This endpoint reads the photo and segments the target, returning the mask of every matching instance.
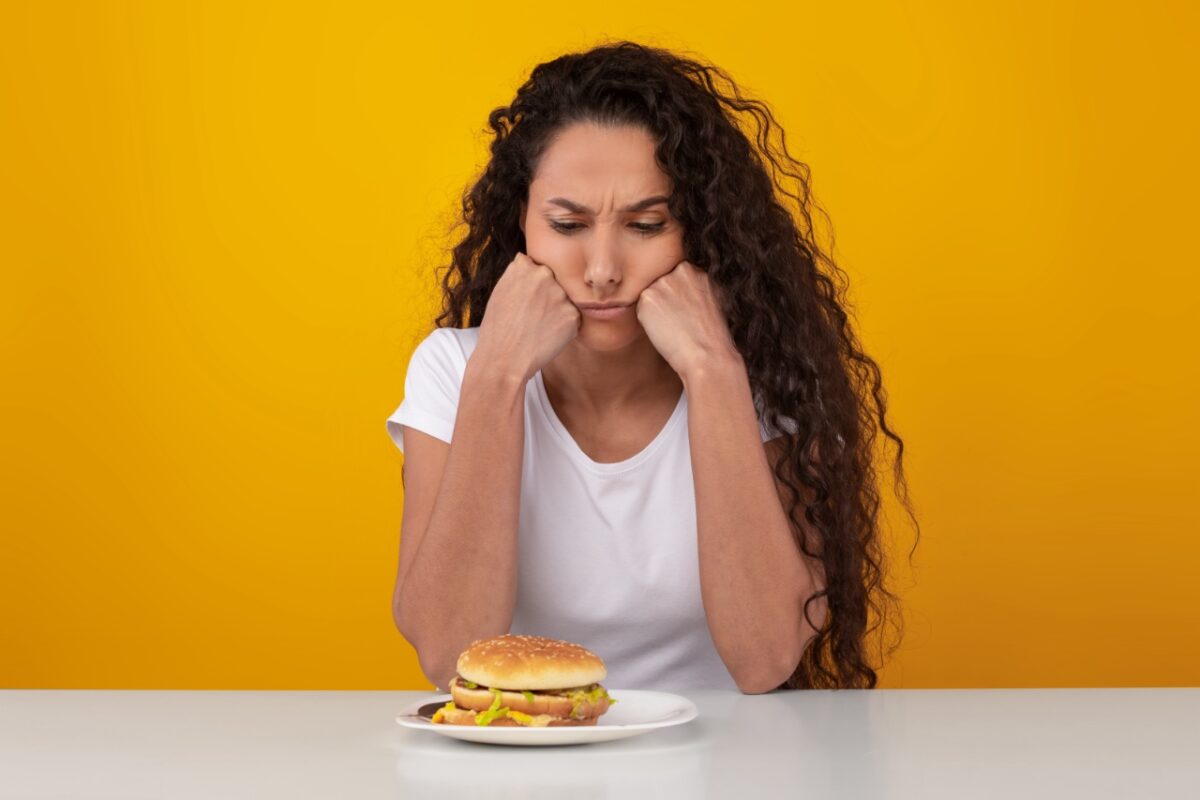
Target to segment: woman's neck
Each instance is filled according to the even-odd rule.
[[[644,334],[625,347],[616,350],[600,351],[590,348],[577,339],[569,343],[557,357],[542,367],[543,382],[552,387],[556,398],[590,416],[605,416],[653,398],[669,395],[676,398],[683,389],[682,381]]]

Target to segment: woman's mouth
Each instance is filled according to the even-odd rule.
[[[616,319],[629,312],[631,306],[626,305],[617,307],[603,308],[582,308],[581,311],[584,315],[592,319],[601,320],[611,320]]]

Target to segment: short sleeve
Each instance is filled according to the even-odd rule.
[[[465,371],[465,359],[451,329],[439,328],[433,330],[413,351],[406,370],[404,397],[398,408],[386,420],[388,434],[399,449],[404,452],[402,425],[419,430],[448,443],[451,439],[456,417],[462,378]]]

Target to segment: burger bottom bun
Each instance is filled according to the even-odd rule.
[[[549,714],[558,717],[569,718],[574,704],[569,697],[534,693],[532,702],[523,693],[500,690],[501,706],[532,715]],[[495,696],[493,691],[486,689],[470,689],[460,684],[456,676],[449,685],[456,707],[481,711],[487,711],[494,702]],[[607,711],[610,705],[608,697],[603,697],[594,703],[584,700],[580,702],[573,719],[578,720],[597,717]]]
[[[444,710],[439,724],[465,725],[476,726],[476,714],[470,710],[457,708],[452,710]],[[554,718],[548,722],[547,727],[578,726],[594,726],[597,722],[596,716],[585,719],[576,719]],[[506,717],[494,719],[487,727],[528,727]]]

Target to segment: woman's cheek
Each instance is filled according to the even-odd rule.
[[[561,283],[564,276],[561,271],[571,269],[576,255],[570,246],[544,235],[535,235],[527,238],[528,253],[529,257],[539,264],[543,264],[551,268]]]

